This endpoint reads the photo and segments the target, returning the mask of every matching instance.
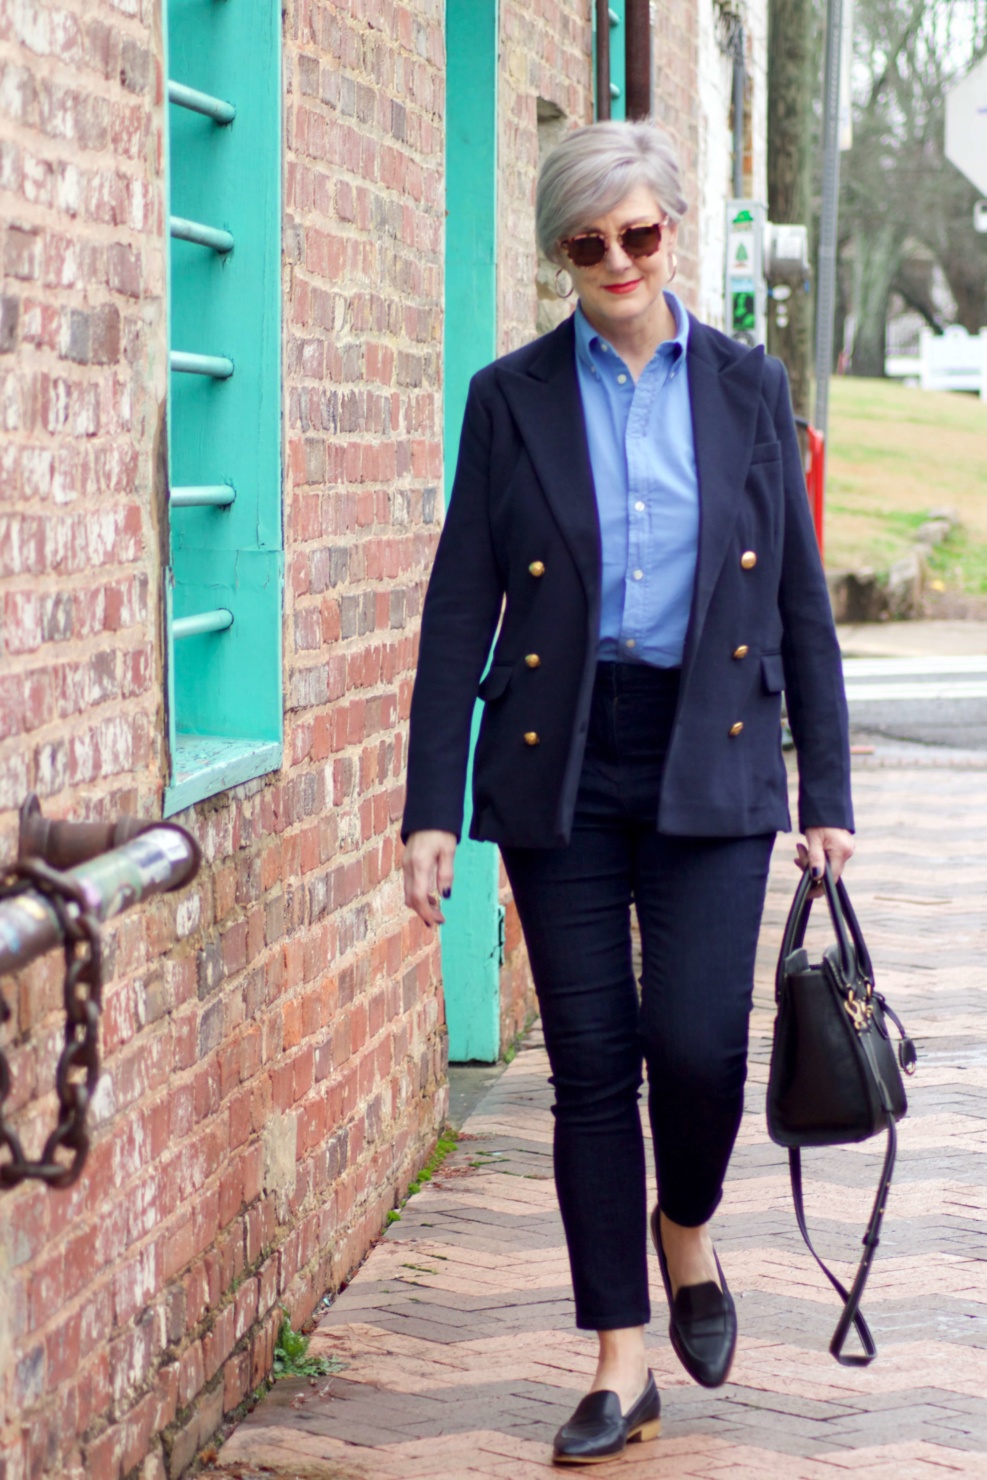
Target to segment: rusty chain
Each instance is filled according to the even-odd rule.
[[[58,1118],[38,1160],[26,1158],[18,1136],[4,1116],[4,1104],[13,1084],[8,1060],[0,1046],[0,1155],[5,1147],[12,1159],[0,1165],[0,1186],[11,1187],[27,1179],[37,1179],[56,1189],[70,1187],[81,1174],[88,1151],[87,1111],[100,1074],[98,1035],[102,982],[102,952],[99,920],[88,910],[86,898],[74,880],[36,859],[20,861],[0,883],[0,900],[32,889],[42,894],[56,914],[63,935],[65,963],[63,994],[66,1017],[63,1046],[56,1069],[55,1086],[59,1104]],[[0,1025],[9,1019],[12,1012],[0,993]],[[58,1152],[70,1152],[68,1163],[56,1159]]]

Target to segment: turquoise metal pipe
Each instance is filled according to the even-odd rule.
[[[172,508],[216,506],[220,507],[232,505],[236,497],[235,490],[230,484],[190,486],[171,487],[169,500]]]
[[[174,640],[223,631],[233,626],[233,614],[227,609],[221,608],[186,617],[174,619],[172,623],[172,636]]]
[[[234,237],[230,232],[201,223],[176,216],[170,216],[169,221],[170,234],[172,238],[183,240],[210,248],[221,254],[229,253],[234,247]]]
[[[230,123],[236,118],[236,109],[235,105],[169,79],[168,84],[168,98],[169,102],[211,118],[222,127]]]
[[[218,379],[227,379],[233,375],[234,367],[232,359],[224,356],[215,356],[172,350],[169,354],[169,364],[172,371],[208,376]]]

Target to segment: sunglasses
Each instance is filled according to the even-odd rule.
[[[601,232],[591,231],[561,240],[560,244],[573,264],[578,267],[592,267],[602,263],[608,251],[608,240]],[[650,224],[628,226],[619,231],[616,238],[623,252],[631,259],[638,259],[655,254],[660,246],[663,223],[656,222]]]

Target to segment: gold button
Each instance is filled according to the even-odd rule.
[[[732,738],[737,737],[742,731],[744,727],[743,722],[738,721],[730,727],[729,734]]]
[[[743,553],[740,561],[741,565],[744,570],[749,570],[754,568],[757,562],[757,556],[755,552],[748,550]]]
[[[540,656],[536,653],[531,653],[526,656],[525,659],[526,666],[530,669],[535,669],[539,667],[541,663]]]
[[[540,738],[537,732],[532,731],[524,733],[524,741],[527,746],[537,746],[540,742]]]
[[[530,563],[528,569],[530,574],[534,577],[539,578],[545,573],[545,564],[541,561],[535,561]]]
[[[747,656],[749,650],[748,646],[741,644],[733,652],[732,657],[737,660],[741,660]]]

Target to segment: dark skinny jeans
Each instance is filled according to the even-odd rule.
[[[649,1320],[645,1154],[638,1103],[645,1062],[660,1205],[669,1218],[688,1227],[706,1223],[717,1206],[742,1112],[754,962],[774,834],[725,839],[663,836],[655,830],[662,770],[674,716],[680,671],[601,662],[596,677],[587,747],[570,844],[550,849],[502,849],[531,960],[555,1091],[555,1176],[572,1271],[578,1327],[601,1330],[641,1325]],[[644,955],[640,999],[632,972],[630,908],[637,909]]]

